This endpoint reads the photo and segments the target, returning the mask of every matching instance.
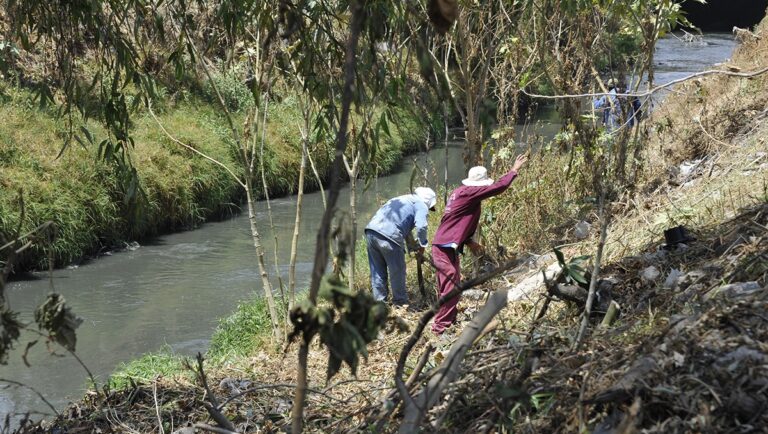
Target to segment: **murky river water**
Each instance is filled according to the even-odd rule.
[[[138,249],[102,257],[73,269],[60,269],[53,272],[53,286],[84,321],[78,332],[78,356],[102,382],[118,364],[164,348],[184,354],[204,351],[219,319],[228,316],[240,301],[246,300],[261,292],[246,216],[241,216],[227,221],[206,224],[197,230],[167,235],[143,242]],[[18,350],[12,355],[9,365],[0,367],[0,378],[12,379],[34,387],[59,409],[82,395],[86,381],[86,373],[71,356],[57,357],[51,355],[39,344],[30,351],[31,368],[24,366]],[[706,68],[729,57],[735,45],[729,35],[709,34],[702,45],[686,45],[672,36],[660,41],[657,47],[657,83],[663,83]],[[441,184],[446,162],[443,148],[406,158],[399,172],[379,179],[363,194],[358,194],[359,219],[363,227],[382,200],[407,192],[414,158],[423,167],[428,160],[438,178],[431,185]],[[297,287],[307,286],[312,265],[313,242],[323,207],[319,192],[305,195],[297,269]],[[7,294],[13,308],[25,314],[25,320],[31,320],[30,313],[52,289],[46,273],[41,273],[30,279],[12,283]],[[278,251],[282,275],[286,276],[295,209],[295,196],[273,200],[272,205],[280,245]],[[0,415],[50,411],[30,389],[0,386]],[[460,142],[452,142],[448,148],[449,182],[456,184],[464,175]],[[259,222],[267,252],[268,263],[272,263],[273,238],[268,226],[266,207],[260,204]],[[559,129],[550,110],[542,115],[540,127],[526,130],[549,137]],[[348,190],[344,189],[339,200],[340,207],[348,205]],[[22,346],[34,337],[27,335],[20,340]]]

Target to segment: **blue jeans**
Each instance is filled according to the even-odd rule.
[[[366,230],[365,232],[371,279],[371,284],[373,291],[374,299],[378,301],[385,301],[388,294],[387,283],[388,273],[393,295],[392,302],[395,306],[408,303],[405,281],[406,283],[405,254],[403,248],[394,242],[372,230]]]

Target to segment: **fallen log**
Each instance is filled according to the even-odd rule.
[[[507,304],[508,289],[501,289],[492,293],[485,305],[465,328],[450,350],[448,354],[424,388],[406,404],[404,417],[399,429],[399,433],[409,433],[418,432],[422,420],[427,411],[433,407],[441,397],[443,390],[459,376],[461,362],[469,349],[493,319]]]

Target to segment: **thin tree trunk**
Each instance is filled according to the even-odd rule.
[[[574,349],[578,351],[580,348],[588,326],[590,318],[592,305],[594,300],[598,278],[601,270],[601,262],[609,225],[610,221],[610,215],[606,215],[605,204],[605,187],[602,188],[600,199],[600,204],[599,217],[601,224],[601,229],[600,238],[595,259],[595,262],[590,282],[588,294],[581,325],[574,343]]]
[[[344,158],[344,162],[350,181],[350,205],[351,223],[352,227],[351,236],[352,243],[350,247],[350,252],[348,270],[349,288],[354,290],[355,280],[355,268],[356,252],[357,228],[356,197],[356,191],[358,172],[360,157],[360,151],[358,148],[351,167],[348,162],[345,156]]]
[[[241,154],[244,171],[246,173],[245,180],[241,180],[235,173],[224,164],[205,154],[185,144],[172,136],[159,121],[153,112],[150,105],[149,112],[160,128],[171,140],[179,145],[196,153],[204,158],[225,169],[246,193],[248,207],[250,228],[258,261],[266,298],[268,305],[273,332],[277,337],[277,330],[275,327],[278,322],[272,291],[264,263],[262,246],[260,237],[256,223],[255,201],[252,184],[253,174],[252,165],[248,163],[248,153],[242,142],[238,142],[239,148],[237,149]]]
[[[350,193],[350,209],[352,229],[351,230],[351,240],[349,256],[348,274],[349,278],[349,288],[354,290],[355,286],[355,272],[357,229],[356,200],[356,187],[357,183],[356,181],[357,173],[355,173],[351,178]],[[357,158],[354,164],[355,167],[357,164]],[[352,170],[356,172],[356,168]]]
[[[263,189],[269,218],[270,229],[273,235],[273,242],[274,246],[273,251],[275,272],[277,277],[281,298],[281,302],[284,308],[286,303],[285,294],[282,276],[280,272],[278,254],[279,245],[277,232],[275,228],[268,185],[267,183],[264,164],[264,149],[266,130],[266,126],[268,110],[268,101],[267,94],[269,91],[269,85],[264,96],[264,115],[261,130],[261,134],[259,154],[260,169]],[[287,328],[284,330],[287,332]]]
[[[274,298],[266,269],[264,257],[264,252],[257,226],[256,221],[255,200],[253,194],[252,183],[250,173],[246,175],[246,191],[250,226],[253,243],[257,256],[257,260],[267,303],[274,337],[279,338],[279,326],[277,322],[277,316]]]
[[[469,169],[478,164],[478,154],[477,150],[478,146],[478,126],[476,122],[476,112],[475,101],[472,88],[474,88],[470,82],[471,78],[469,76],[465,76],[464,88],[469,90],[466,93],[466,101],[467,108],[465,128],[465,147],[466,151],[465,158],[465,169]]]
[[[331,169],[328,202],[322,218],[318,232],[315,249],[315,258],[309,290],[309,299],[312,304],[316,303],[321,280],[326,268],[328,260],[328,243],[330,234],[331,224],[339,194],[340,184],[340,176],[343,164],[342,158],[346,149],[348,139],[347,130],[351,105],[353,97],[353,86],[355,75],[356,51],[364,17],[363,5],[364,1],[352,1],[350,5],[351,15],[349,37],[346,47],[344,70],[344,82],[341,101],[341,114],[337,134],[335,156]],[[297,385],[291,415],[292,422],[291,433],[297,434],[303,431],[303,418],[307,384],[307,361],[310,341],[302,339],[298,355],[297,378]]]
[[[279,329],[275,303],[264,260],[264,254],[260,236],[256,223],[255,201],[252,184],[253,176],[253,160],[248,158],[248,146],[241,138],[232,116],[217,85],[213,78],[205,61],[198,53],[188,32],[184,32],[189,47],[196,57],[216,95],[227,120],[229,126],[232,133],[232,137],[238,148],[237,151],[241,153],[242,162],[245,174],[245,182],[240,181],[236,176],[238,183],[245,188],[247,197],[250,228],[254,246],[256,250],[258,264],[269,312],[274,336],[279,339]]]
[[[647,38],[647,60],[645,68],[648,75],[648,90],[652,89],[655,77],[654,72],[654,63],[655,44],[658,39],[658,29],[659,17],[657,16],[656,23]],[[639,173],[642,169],[641,161],[643,147],[640,139],[635,144],[635,148],[633,157],[632,176],[632,185],[638,179]],[[649,95],[645,110],[646,112],[650,112],[653,105],[653,95]],[[648,136],[648,126],[643,122],[643,135],[642,140]],[[640,130],[640,124],[637,129]],[[658,11],[660,16],[661,10]]]
[[[637,129],[639,134],[642,127],[642,137],[638,138],[635,143],[635,147],[633,155],[632,170],[632,185],[638,179],[639,173],[642,169],[642,164],[643,139],[648,138],[648,128],[647,123],[643,122],[642,126],[638,124]],[[648,59],[646,67],[648,75],[648,85],[647,89],[652,89],[654,80],[654,71],[653,64],[655,45],[655,38],[654,42],[650,44],[651,47],[648,51]],[[647,100],[646,107],[644,110],[646,113],[650,112],[653,105],[653,95],[649,95]],[[640,122],[640,120],[636,118],[636,122]]]
[[[618,142],[618,150],[617,161],[614,169],[618,180],[622,184],[624,184],[626,176],[625,175],[625,169],[628,146],[631,133],[628,133],[623,130],[617,135],[616,139]],[[622,113],[623,115],[624,106],[622,106]],[[623,116],[622,119],[626,119]]]
[[[311,156],[311,153],[307,152],[307,157],[314,175],[317,181],[321,195],[322,200],[324,208],[327,209],[327,205],[326,194],[323,185],[322,180]]]
[[[292,237],[290,258],[289,267],[289,310],[292,309],[295,303],[295,287],[296,285],[295,274],[299,235],[300,231],[301,213],[304,190],[304,180],[306,169],[307,153],[307,137],[302,137],[302,152],[300,166],[295,217],[294,230]]]
[[[447,115],[448,117],[447,109],[444,108],[443,112],[444,126],[445,137],[444,138],[444,154],[445,158],[444,177],[444,196],[443,205],[447,204],[448,196],[448,191],[449,187],[448,182],[448,166],[449,160],[448,137],[449,132]]]

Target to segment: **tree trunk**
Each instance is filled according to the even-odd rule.
[[[278,254],[279,245],[277,232],[275,229],[270,197],[266,177],[264,163],[264,147],[265,141],[268,101],[265,93],[264,98],[264,115],[261,129],[262,135],[260,141],[259,159],[262,184],[265,199],[269,218],[270,230],[272,231],[274,248],[273,251],[275,271],[277,277],[281,298],[281,302],[284,308],[286,303],[282,277],[280,272]]]
[[[584,310],[582,321],[574,345],[574,350],[579,350],[589,324],[591,313],[591,309],[595,296],[598,278],[601,270],[601,262],[609,225],[610,221],[610,214],[606,214],[606,209],[605,200],[606,202],[605,185],[601,191],[599,216],[601,224],[601,232],[596,254],[594,267],[592,272],[586,304]]]
[[[466,149],[465,162],[465,167],[468,171],[471,167],[483,164],[482,163],[481,154],[482,142],[476,127],[473,123],[470,123],[466,130],[466,141],[465,145]]]
[[[651,30],[650,35],[646,37],[646,52],[647,58],[645,67],[648,75],[648,82],[647,89],[652,89],[654,81],[654,62],[655,44],[658,38],[658,29],[654,26]],[[631,183],[633,186],[639,177],[639,173],[642,169],[642,152],[643,148],[642,143],[643,139],[648,138],[648,127],[646,122],[642,122],[642,135],[636,140],[633,158],[631,175],[632,179]],[[652,101],[653,95],[649,95],[646,103],[647,107],[643,110],[649,114],[653,105]],[[638,125],[640,131],[641,125]]]
[[[327,209],[327,203],[326,196],[322,180],[311,156],[311,155],[307,149],[307,153],[306,153],[310,166],[317,181],[319,189],[321,194],[321,198],[323,203],[324,209]]]
[[[309,299],[312,304],[316,303],[321,280],[328,262],[328,248],[331,224],[339,194],[340,184],[340,176],[343,164],[342,158],[346,149],[348,139],[347,130],[351,105],[353,97],[353,86],[355,75],[356,52],[364,18],[363,1],[352,1],[350,5],[351,15],[349,35],[346,46],[344,69],[344,81],[341,102],[341,111],[336,141],[335,157],[331,169],[328,202],[321,221],[317,236],[315,248],[315,258],[309,290]],[[303,431],[303,417],[307,386],[307,361],[310,341],[302,339],[298,355],[297,378],[297,385],[291,415],[291,433],[297,434]]]
[[[472,167],[480,164],[480,154],[481,140],[479,136],[476,107],[476,101],[472,92],[467,92],[466,98],[467,110],[465,129],[465,147],[466,151],[465,158],[465,168],[468,170]],[[471,83],[465,83],[465,86],[470,87]]]
[[[444,126],[444,131],[445,135],[444,140],[444,154],[445,158],[444,177],[444,198],[443,203],[445,207],[446,203],[447,205],[449,184],[448,183],[448,168],[449,160],[448,137],[449,132],[448,123],[448,116],[447,109],[444,108],[443,112]]]
[[[356,191],[358,172],[360,157],[360,151],[358,148],[351,167],[348,162],[345,156],[344,159],[344,163],[347,170],[350,181],[350,205],[351,223],[352,227],[351,232],[351,238],[352,242],[350,246],[348,273],[349,288],[354,290],[355,280],[356,251],[357,229],[356,196]]]
[[[295,217],[294,230],[292,237],[289,267],[289,310],[292,309],[295,303],[295,285],[296,287],[295,274],[299,235],[300,231],[301,213],[303,198],[307,156],[308,153],[307,144],[308,137],[302,137],[302,153],[300,162],[300,166]]]
[[[246,179],[246,191],[250,226],[253,243],[256,252],[258,264],[269,312],[274,337],[279,338],[279,328],[274,298],[266,269],[264,257],[264,252],[257,226],[256,221],[255,200],[253,194],[251,174],[247,174]]]
[[[350,209],[352,229],[351,230],[352,233],[350,238],[351,240],[349,256],[348,272],[349,280],[349,288],[354,290],[355,286],[355,270],[356,250],[357,230],[356,199],[356,178],[357,174],[355,172],[354,177],[349,178],[351,182],[350,189]]]

